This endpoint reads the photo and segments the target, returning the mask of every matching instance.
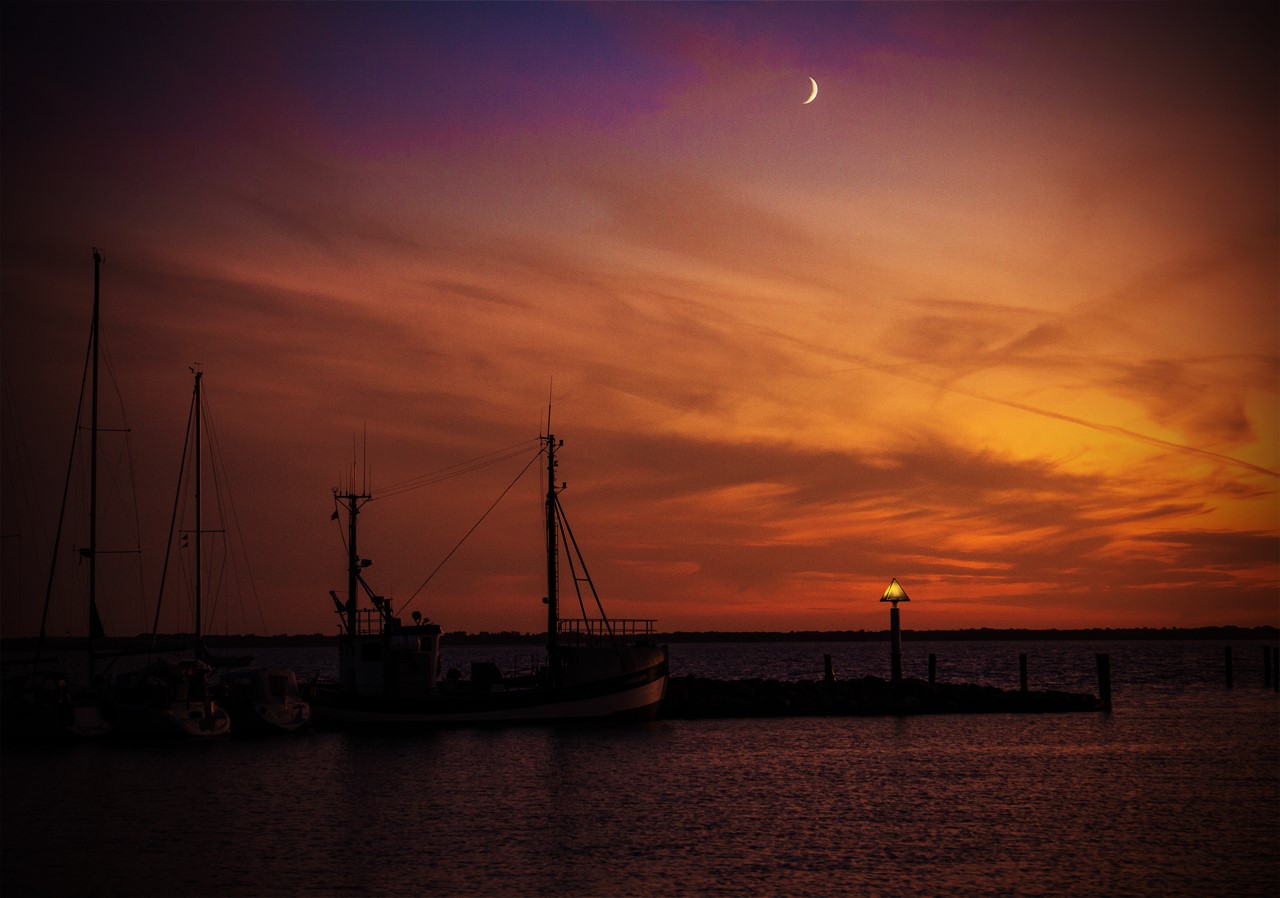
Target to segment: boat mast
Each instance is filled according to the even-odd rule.
[[[202,635],[202,528],[201,486],[202,482],[201,453],[201,405],[200,400],[202,371],[193,367],[194,381],[193,406],[195,487],[195,533],[196,537],[195,552],[195,650],[197,660],[203,660],[205,653]]]
[[[348,582],[347,599],[342,608],[345,620],[347,636],[353,638],[359,633],[357,607],[360,582],[360,571],[364,565],[359,557],[357,545],[357,520],[361,505],[372,498],[367,492],[356,493],[353,482],[347,492],[339,494],[335,488],[335,500],[341,503],[346,510],[348,519]]]
[[[555,451],[564,441],[557,442],[553,434],[548,434],[545,438],[547,449],[547,484],[546,507],[547,589],[547,644],[549,649],[556,649],[558,630],[558,551],[556,507],[557,499]]]
[[[89,636],[89,672],[91,680],[94,674],[94,660],[93,645],[96,632],[101,626],[96,607],[97,504],[97,441],[99,421],[99,320],[100,298],[100,269],[103,259],[100,249],[93,247],[94,271],[94,287],[91,329],[92,359],[90,461],[89,536],[88,558]]]

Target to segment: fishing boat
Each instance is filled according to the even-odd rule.
[[[65,673],[49,666],[53,660],[43,657],[49,611],[58,562],[72,474],[76,461],[76,440],[73,441],[45,596],[37,649],[28,671],[6,676],[0,692],[0,719],[5,738],[42,739],[68,737],[95,737],[107,734],[112,729],[106,718],[104,691],[95,674],[95,641],[105,636],[96,601],[98,546],[97,532],[99,407],[100,293],[102,254],[96,246],[93,250],[94,273],[93,300],[89,343],[81,389],[83,402],[84,381],[90,378],[88,534],[88,545],[79,550],[80,558],[87,562],[88,670],[89,682],[82,686],[71,686]],[[81,406],[77,409],[76,432],[82,429]]]
[[[255,734],[292,733],[307,727],[311,718],[310,704],[303,698],[293,670],[258,667],[230,671],[220,674],[219,691],[223,705],[231,715],[237,735]]]
[[[346,511],[348,584],[345,601],[331,591],[339,618],[339,681],[313,683],[313,708],[317,725],[386,727],[603,720],[656,716],[667,683],[668,661],[666,647],[654,644],[653,620],[610,620],[600,611],[600,618],[561,619],[559,615],[559,564],[561,531],[576,588],[590,580],[558,497],[556,451],[564,444],[549,435],[540,438],[540,452],[546,455],[547,487],[545,506],[547,621],[545,655],[529,670],[511,676],[489,662],[473,662],[469,679],[455,668],[441,678],[441,627],[413,611],[411,624],[396,615],[390,602],[370,589],[363,575],[372,562],[358,554],[357,523],[362,506],[373,497],[366,491],[334,491],[336,513]],[[359,606],[360,591],[368,594],[372,607]]]
[[[193,447],[195,516],[194,544],[195,620],[194,658],[155,660],[140,670],[123,673],[117,678],[113,706],[115,722],[124,731],[139,734],[170,734],[205,737],[228,735],[231,731],[231,718],[226,709],[220,706],[213,684],[213,668],[205,658],[202,617],[202,540],[203,535],[201,485],[201,421],[202,371],[192,368],[195,382],[187,432],[188,443],[184,446],[182,468],[186,464],[189,448]],[[166,552],[160,597],[157,602],[157,625],[169,556]],[[170,532],[169,547],[174,543]]]

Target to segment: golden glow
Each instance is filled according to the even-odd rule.
[[[588,15],[577,7],[527,10],[530,33],[515,42],[504,5],[368,11],[355,32],[389,40],[378,67],[317,66],[306,48],[332,47],[331,59],[365,59],[367,46],[321,16],[302,25],[251,4],[218,9],[239,26],[209,45],[258,65],[233,81],[177,56],[161,74],[137,67],[176,42],[165,26],[114,36],[140,51],[68,60],[69,50],[114,45],[34,32],[6,68],[32,89],[6,99],[5,122],[25,138],[0,160],[7,178],[2,316],[6,383],[38,469],[23,477],[48,518],[57,503],[88,318],[85,239],[105,245],[104,320],[148,487],[141,501],[145,559],[160,558],[173,440],[185,410],[187,365],[201,360],[246,512],[269,631],[331,632],[329,590],[344,583],[341,540],[327,523],[329,488],[350,463],[352,434],[366,433],[377,487],[536,436],[551,391],[569,509],[609,608],[676,628],[853,629],[885,625],[877,600],[892,575],[911,590],[912,626],[1274,624],[1280,587],[1280,333],[1275,96],[1269,29],[1219,6],[1021,7],[1013,17],[981,5],[843,7],[838,4],[751,4],[734,12],[744,42],[731,53],[696,8],[590,7],[594,44],[543,19]],[[448,566],[419,608],[450,629],[541,627],[539,489],[522,484]],[[406,598],[514,473],[373,502],[361,533],[380,590]],[[794,110],[798,48],[824,72],[823,110]],[[39,597],[5,605],[5,633],[38,628]],[[109,94],[132,99],[128,109],[87,107],[68,98]],[[108,629],[137,633],[150,625],[108,606]],[[603,100],[587,108],[567,100],[585,79]],[[18,522],[5,481],[5,534]],[[22,590],[44,581],[34,554]]]

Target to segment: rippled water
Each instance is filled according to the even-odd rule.
[[[456,729],[411,736],[327,733],[264,741],[220,740],[210,743],[101,743],[56,750],[4,749],[2,894],[95,895],[905,895],[1273,895],[1280,878],[1280,695],[1261,688],[1260,648],[1236,645],[1236,689],[1222,683],[1222,646],[1205,643],[1124,643],[1099,646],[1113,655],[1116,711],[1111,714],[681,721],[599,728]],[[939,678],[1017,686],[1019,652],[1028,652],[1032,687],[1095,689],[1094,645],[1065,643],[911,645],[906,673],[923,676],[928,651],[938,654]],[[841,675],[884,674],[886,647],[852,644],[672,645],[672,672],[722,676],[818,677],[827,652]],[[329,663],[322,652],[293,661],[301,672]],[[521,650],[495,649],[499,661]]]

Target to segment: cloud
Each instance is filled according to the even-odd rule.
[[[1134,363],[1117,378],[1114,386],[1122,394],[1136,399],[1144,405],[1156,423],[1200,437],[1214,445],[1239,446],[1250,442],[1257,436],[1245,413],[1243,384],[1214,383],[1209,377],[1198,374],[1194,360],[1151,359]],[[1222,389],[1233,385],[1236,390]]]
[[[1275,410],[1280,378],[1274,97],[1270,12],[1206,7],[1097,13],[1038,7],[983,10],[737,7],[729,18],[681,8],[402,9],[349,19],[342,7],[302,18],[287,10],[184,9],[129,34],[124,56],[78,57],[105,18],[23,8],[5,34],[3,345],[12,405],[37,424],[32,484],[59,483],[88,322],[88,244],[104,240],[108,254],[104,317],[112,365],[127,400],[158,520],[169,511],[170,450],[185,415],[190,364],[201,363],[237,479],[258,502],[249,543],[266,551],[282,629],[328,627],[327,588],[342,581],[341,542],[328,522],[330,487],[349,473],[367,435],[375,485],[395,483],[537,434],[551,399],[575,530],[603,556],[591,569],[637,617],[651,602],[689,628],[751,614],[762,622],[846,624],[849,594],[879,595],[886,576],[903,575],[963,624],[1195,615],[1215,582],[1231,595],[1233,621],[1267,619],[1280,430]],[[431,586],[429,604],[468,627],[482,598],[530,629],[541,626],[538,489],[527,483],[479,531],[495,550],[464,548]],[[366,524],[380,584],[403,598],[492,498],[478,480],[376,501]],[[818,104],[800,109],[801,62],[824,84]],[[592,104],[567,87],[592,83]]]

